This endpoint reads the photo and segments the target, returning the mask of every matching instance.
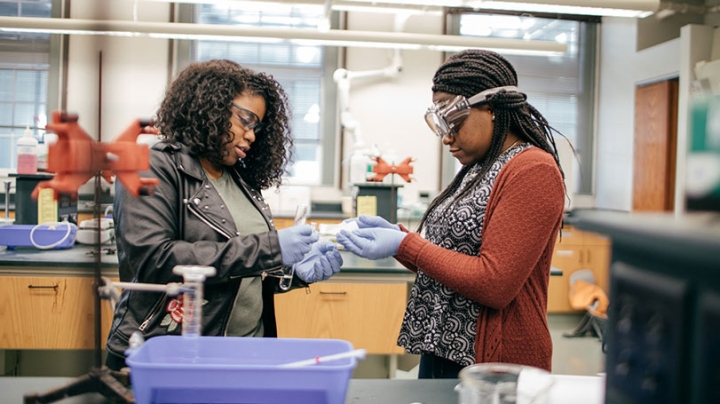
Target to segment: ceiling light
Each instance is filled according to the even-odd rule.
[[[570,14],[607,16],[641,18],[649,16],[660,8],[660,0],[534,0],[473,0],[465,2],[466,6],[476,9],[502,10],[547,13]]]
[[[335,30],[322,31],[311,29],[241,26],[183,23],[144,22],[117,20],[93,20],[21,17],[0,17],[0,31],[10,32],[29,31],[50,33],[99,35],[159,37],[175,39],[208,39],[213,40],[263,42],[274,41],[289,41],[302,44],[405,49],[454,49],[483,48],[499,51],[530,52],[534,54],[557,55],[567,52],[567,46],[553,41],[529,41],[518,39],[483,38],[467,36],[420,34],[395,32]]]

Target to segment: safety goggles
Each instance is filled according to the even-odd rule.
[[[517,87],[513,86],[504,86],[490,89],[481,92],[469,98],[459,95],[449,100],[434,104],[429,108],[425,114],[425,120],[432,131],[438,136],[442,138],[458,132],[470,112],[470,108],[474,105],[484,102],[493,95],[501,91],[512,92],[517,92]]]
[[[238,118],[242,125],[246,130],[253,130],[256,134],[262,131],[264,126],[258,116],[253,112],[234,103],[231,103],[231,106],[237,111],[234,115]]]

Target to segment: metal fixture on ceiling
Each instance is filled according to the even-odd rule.
[[[382,0],[378,1],[372,0],[272,0],[268,2],[291,4],[325,4],[338,11],[359,10],[365,11],[378,10],[390,10],[398,12],[429,12],[436,13],[443,8],[470,8],[478,10],[502,10],[564,14],[577,14],[631,17],[643,17],[651,14],[657,10],[660,4],[660,0]],[[234,0],[143,0],[150,1],[214,4],[226,4]],[[254,2],[259,0],[249,0]]]
[[[440,14],[444,8],[471,8],[477,10],[496,10],[561,14],[571,14],[643,18],[658,12],[662,15],[681,13],[695,13],[702,14],[720,11],[720,5],[707,5],[718,2],[713,0],[669,0],[378,0],[262,0],[135,0],[140,1],[205,4],[224,4],[244,2],[255,2],[293,4],[308,4],[323,5],[337,11],[387,12],[394,13],[423,13]]]
[[[500,52],[546,55],[557,55],[567,52],[567,45],[552,41],[531,41],[516,39],[484,38],[454,35],[417,34],[413,33],[340,30],[327,30],[225,25],[114,20],[94,20],[22,17],[0,17],[0,32],[35,32],[65,34],[100,35],[126,37],[144,37],[187,40],[207,39],[229,41],[274,42],[290,42],[303,45],[345,46],[418,50],[423,49],[445,51],[456,51],[469,48],[483,48],[494,49]]]

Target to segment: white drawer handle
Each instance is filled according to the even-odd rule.
[[[573,255],[574,251],[572,250],[556,250],[556,252],[558,255],[562,255],[567,256]]]

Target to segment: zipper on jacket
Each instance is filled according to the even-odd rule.
[[[220,227],[210,222],[207,218],[203,217],[202,213],[198,210],[197,210],[195,206],[186,199],[185,198],[184,202],[188,208],[188,210],[194,214],[199,219],[208,226],[217,232],[229,239],[231,239],[233,236]]]
[[[165,295],[164,295],[160,297],[160,298],[155,304],[150,313],[143,322],[139,325],[138,330],[144,332],[144,331],[147,327],[152,319],[154,318],[155,314],[159,311],[162,306],[162,304],[165,299]]]

